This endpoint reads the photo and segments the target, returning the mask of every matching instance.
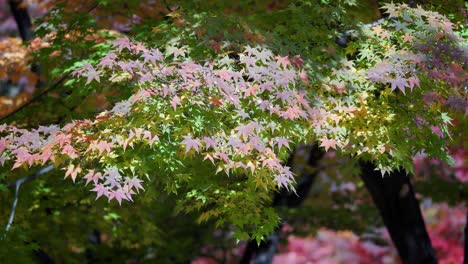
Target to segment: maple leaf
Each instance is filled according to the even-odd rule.
[[[61,152],[63,154],[67,155],[72,159],[74,159],[78,157],[78,155],[76,149],[74,148],[69,144],[68,144],[64,146]]]
[[[405,33],[405,35],[403,37],[403,41],[408,42],[412,42],[414,39],[415,38],[411,35],[407,33]]]
[[[93,80],[97,81],[99,84],[100,80],[100,73],[96,71],[96,69],[90,65],[90,67],[83,76],[87,78],[87,80],[85,84],[87,85]]]
[[[258,52],[257,48],[256,47],[246,46],[244,50],[244,53],[250,56],[253,55],[257,54]]]
[[[9,142],[5,137],[1,137],[3,138],[0,138],[0,153],[1,155],[8,146],[9,144]]]
[[[329,147],[330,148],[336,149],[336,146],[338,142],[336,140],[332,139],[324,138],[319,139],[321,142],[320,146],[323,147],[325,147],[325,151],[328,151]]]
[[[127,72],[131,74],[132,76],[133,74],[133,68],[134,64],[131,62],[119,61],[117,64],[121,69],[123,72]]]
[[[419,86],[419,78],[416,76],[412,76],[410,77],[409,77],[407,81],[408,81],[408,85],[410,88],[412,92],[413,87],[418,86]]]
[[[184,47],[179,48],[174,46],[170,46],[166,48],[166,53],[168,56],[173,55],[175,59],[176,58],[181,56],[182,57],[186,56],[185,55],[186,51]]]
[[[171,99],[170,103],[172,106],[174,110],[175,111],[178,105],[181,105],[181,102],[180,97],[176,96],[175,96]]]
[[[246,97],[250,95],[254,96],[255,98],[258,89],[259,87],[258,85],[254,84],[255,85],[250,85],[249,88],[244,91],[244,97]]]
[[[105,57],[99,62],[98,66],[112,68],[114,66],[115,62],[114,60],[106,56],[107,57]]]
[[[147,49],[144,45],[139,42],[131,46],[134,51],[135,54],[137,54],[141,52],[146,52],[147,50]]]
[[[122,50],[126,48],[126,49],[130,50],[132,49],[132,45],[128,37],[125,37],[121,38],[112,42],[112,45],[116,46],[118,49],[119,54]]]
[[[64,178],[68,178],[66,177],[71,176],[73,182],[75,182],[75,180],[77,176],[82,170],[80,166],[75,166],[74,164],[70,164],[68,167],[66,172]]]
[[[275,180],[277,183],[278,188],[280,188],[285,187],[288,191],[289,189],[289,182],[291,181],[282,174],[275,176]]]
[[[260,50],[256,55],[257,59],[265,63],[271,59],[273,55],[272,52],[266,49],[265,49]]]
[[[105,152],[110,153],[111,149],[113,146],[113,144],[102,140],[96,145],[96,149],[99,151],[99,155],[102,155],[103,151],[107,151]]]
[[[384,30],[381,25],[378,25],[372,28],[372,32],[377,35],[380,36]]]
[[[160,49],[151,49],[151,50],[143,52],[142,57],[145,60],[142,62],[146,64],[149,61],[154,64],[157,64],[155,63],[163,60],[163,55],[161,51],[158,50]]]
[[[212,97],[214,96],[210,97],[210,102],[212,106],[216,107],[220,106],[219,107],[223,105],[223,103],[221,99],[217,97]]]
[[[275,58],[279,64],[283,66],[285,68],[289,65],[291,65],[291,61],[290,61],[288,56],[280,57],[282,56],[276,56]]]
[[[104,176],[105,180],[104,185],[109,185],[110,190],[111,189],[115,187],[121,188],[121,185],[119,181],[120,181],[122,177],[116,167],[111,167],[113,168],[109,168],[105,171]]]
[[[291,62],[295,64],[296,66],[300,67],[302,66],[304,62],[300,55],[295,55],[291,60]]]
[[[133,188],[135,188],[137,191],[137,193],[139,189],[144,190],[143,185],[142,187],[141,182],[143,181],[136,177],[131,178],[127,177],[125,177],[125,184],[128,185],[130,189]]]
[[[397,88],[403,92],[404,95],[405,93],[405,86],[408,86],[407,80],[399,76],[395,79],[391,80],[391,87],[392,91],[396,89]]]
[[[106,196],[108,196],[109,192],[110,189],[102,184],[96,184],[94,188],[90,191],[93,191],[97,193],[97,195],[96,200],[103,195]]]
[[[382,9],[386,9],[385,13],[389,14],[389,18],[396,17],[399,15],[400,11],[398,10],[396,5],[392,3],[388,3],[384,5],[383,4]]]
[[[156,135],[152,136],[151,132],[149,131],[144,131],[143,134],[143,139],[145,139],[149,141],[147,142],[151,145],[153,145],[155,141],[159,142],[159,137]]]
[[[110,191],[108,195],[108,201],[113,200],[111,199],[116,199],[120,206],[123,199],[124,200],[129,200],[128,197],[128,195],[123,188],[119,188],[116,190]]]
[[[147,82],[151,83],[154,79],[154,76],[151,71],[150,73],[149,71],[144,73],[143,72],[139,72],[136,74],[140,75],[140,77],[139,81],[142,82]]]
[[[214,165],[215,165],[214,158],[212,154],[206,154],[203,160],[209,159],[212,163]]]
[[[203,146],[202,145],[198,139],[194,139],[189,135],[185,136],[183,136],[184,140],[180,143],[186,146],[186,152],[184,153],[188,153],[192,148],[198,153],[199,152],[199,148]]]
[[[205,142],[205,149],[207,149],[211,147],[211,148],[215,149],[217,145],[217,142],[212,139],[213,138],[207,137],[206,136],[201,139]]]
[[[113,144],[102,140],[100,141],[94,140],[96,141],[91,142],[91,144],[90,144],[85,152],[85,153],[94,150],[98,150],[100,156],[105,151],[110,154],[111,148],[113,148]]]
[[[274,140],[274,142],[276,142],[278,146],[278,149],[280,149],[283,147],[281,146],[285,146],[289,149],[290,149],[289,144],[290,141],[288,139],[280,137],[276,137]]]
[[[223,68],[224,69],[222,69],[215,71],[214,70],[214,75],[218,76],[226,81],[230,81],[232,77],[232,72],[228,70]]]
[[[84,177],[86,180],[85,186],[92,181],[94,181],[93,182],[95,186],[98,182],[100,178],[101,179],[103,178],[102,173],[98,172],[96,172],[93,170],[88,170],[88,172]]]

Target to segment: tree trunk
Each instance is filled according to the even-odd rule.
[[[464,236],[464,263],[467,264],[468,264],[468,212],[467,210],[466,225],[465,223]]]
[[[375,167],[372,163],[366,162],[361,162],[361,177],[371,195],[373,200],[379,211],[385,225],[398,251],[403,263],[414,264],[438,263],[429,237],[425,225],[418,202],[415,196],[412,185],[408,177],[403,170],[394,172],[389,176],[382,177],[379,171],[375,171]]]
[[[28,13],[27,9],[21,6],[22,2],[21,0],[10,0],[9,2],[11,13],[12,13],[17,25],[18,29],[18,30],[23,41],[27,41],[31,39],[32,37],[32,30],[31,32],[32,25],[30,17]]]

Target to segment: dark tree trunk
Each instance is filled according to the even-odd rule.
[[[21,37],[23,41],[27,41],[31,39],[32,37],[32,32],[31,30],[32,26],[31,19],[26,8],[22,7],[21,8],[22,1],[20,0],[10,0],[9,2],[11,13],[12,13],[15,20]]]
[[[437,263],[437,259],[434,252],[430,239],[428,235],[418,202],[415,195],[412,185],[408,177],[403,170],[394,172],[389,176],[382,177],[379,171],[375,171],[375,167],[372,163],[366,162],[361,162],[361,177],[371,195],[373,200],[379,211],[385,225],[386,226],[403,262],[409,264]]]
[[[29,15],[27,8],[20,6],[24,2],[21,0],[9,0],[9,4],[11,12],[16,22],[20,36],[24,42],[31,40],[33,35],[32,32],[32,25],[31,18]],[[37,64],[33,63],[30,70],[40,76],[40,69]],[[40,86],[40,81],[37,85]]]
[[[467,264],[468,264],[468,210],[467,212],[466,223],[464,233],[464,263]]]
[[[280,241],[280,235],[282,224],[271,234],[267,237],[265,241],[257,245],[256,241],[249,241],[241,261],[242,264],[249,264],[253,256],[254,256],[253,264],[267,264],[272,263],[275,253]],[[302,171],[296,187],[296,193],[288,191],[283,188],[280,192],[275,195],[273,202],[273,207],[285,206],[292,208],[300,206],[308,194],[315,180],[318,171],[314,171],[313,173],[309,173]],[[316,144],[314,144],[307,159],[307,165],[314,167],[316,167],[319,161],[323,157],[324,153]],[[289,167],[293,165],[294,154],[292,154],[287,163]]]

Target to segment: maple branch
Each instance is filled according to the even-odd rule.
[[[15,194],[13,203],[11,211],[4,233],[8,232],[13,222],[17,206],[18,200],[19,190],[21,185],[26,182],[36,178],[50,171],[54,168],[54,165],[50,165],[46,167],[45,167],[34,173],[25,177],[19,179],[7,185],[7,187],[11,187],[15,186]]]
[[[62,82],[68,78],[68,75],[65,75],[61,78],[51,86],[48,88],[43,90],[38,94],[30,100],[5,116],[1,118],[0,117],[0,122],[4,122],[4,121],[17,113],[39,99],[46,94],[59,86]]]

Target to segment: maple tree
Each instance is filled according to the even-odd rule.
[[[373,26],[361,26],[346,15],[347,9],[355,5],[357,1],[260,1],[252,7],[242,1],[234,6],[216,1],[210,3],[137,1],[103,1],[32,1],[28,3],[48,11],[35,21],[35,38],[28,45],[13,52],[7,48],[18,39],[6,39],[0,59],[8,68],[0,72],[0,77],[18,83],[22,77],[26,84],[28,108],[15,103],[0,128],[0,162],[8,174],[21,175],[18,171],[53,165],[55,176],[69,178],[78,186],[83,186],[96,195],[83,198],[83,205],[92,206],[107,198],[129,208],[143,196],[144,204],[162,197],[171,197],[177,212],[191,214],[200,222],[210,222],[216,227],[232,230],[236,239],[254,239],[258,242],[273,231],[280,222],[277,212],[271,207],[272,193],[284,191],[296,192],[296,181],[292,167],[285,161],[301,143],[317,142],[322,151],[334,150],[357,161],[367,162],[383,177],[399,170],[414,172],[413,156],[425,155],[449,164],[455,164],[448,150],[452,137],[463,131],[466,108],[466,30],[456,30],[449,19],[439,13],[401,4],[386,3],[382,8],[390,19]],[[352,36],[344,49],[336,43],[343,31]],[[30,117],[38,109],[48,109],[47,114]],[[40,77],[31,66],[33,62],[40,66]],[[311,32],[304,28],[304,20],[311,21]],[[466,173],[456,177],[465,182]],[[328,18],[322,18],[321,13],[333,14]],[[271,21],[276,21],[276,27],[271,29]],[[454,118],[460,123],[453,127]],[[102,201],[98,208],[107,207]]]

